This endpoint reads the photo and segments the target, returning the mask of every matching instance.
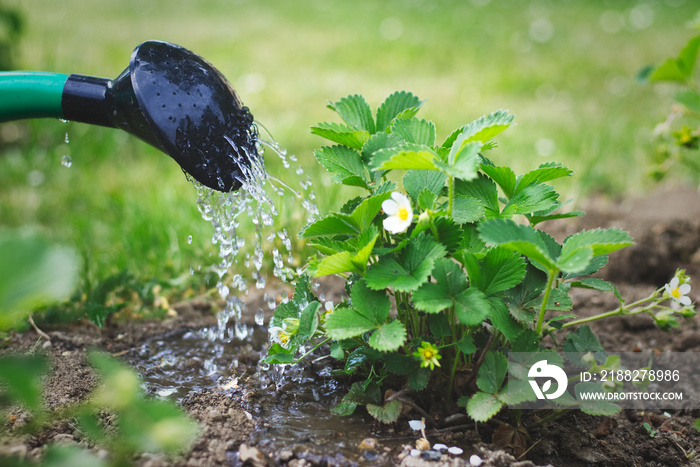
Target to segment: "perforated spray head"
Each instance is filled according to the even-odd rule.
[[[71,75],[66,82],[63,93],[63,112],[66,119],[120,128],[136,136],[171,156],[192,178],[213,189],[225,192],[238,189],[251,165],[251,159],[258,157],[255,145],[257,134],[251,113],[242,104],[232,87],[220,72],[204,59],[185,48],[165,42],[148,41],[139,45],[132,54],[129,67],[114,80],[77,75]]]

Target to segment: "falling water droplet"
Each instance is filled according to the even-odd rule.
[[[189,235],[187,239],[187,243],[190,244],[192,243],[193,237],[192,235]]]
[[[70,141],[69,140],[69,135],[67,131],[65,134],[65,136],[64,140],[67,145]]]
[[[61,159],[61,163],[64,167],[69,168],[72,166],[72,160],[70,156],[68,155],[64,155]]]

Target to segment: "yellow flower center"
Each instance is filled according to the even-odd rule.
[[[404,207],[400,207],[397,214],[400,220],[405,221],[408,219],[409,215],[408,209],[407,209]]]
[[[434,358],[435,354],[433,350],[429,348],[427,348],[423,350],[423,358],[426,360],[431,360]]]
[[[680,299],[682,295],[682,294],[680,291],[679,287],[676,287],[672,289],[671,292],[672,297],[676,299]]]
[[[280,334],[280,341],[283,345],[288,343],[289,341],[289,336],[287,333],[283,332],[281,333]]]

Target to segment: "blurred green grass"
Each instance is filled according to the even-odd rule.
[[[10,0],[5,5],[23,12],[26,27],[19,46],[20,69],[114,77],[126,67],[133,47],[148,39],[166,40],[189,48],[212,62],[232,83],[255,116],[289,152],[296,155],[314,179],[320,212],[336,208],[344,197],[314,162],[313,150],[324,142],[308,133],[309,125],[334,118],[324,103],[352,93],[363,93],[374,107],[394,90],[406,89],[427,100],[419,116],[436,121],[439,138],[444,138],[455,128],[501,107],[515,113],[517,125],[498,138],[499,148],[489,157],[520,172],[552,159],[574,168],[577,177],[559,188],[567,197],[580,198],[593,194],[628,195],[648,190],[653,184],[646,176],[651,130],[667,114],[669,89],[645,87],[634,82],[634,75],[644,64],[657,63],[676,52],[693,33],[684,26],[699,10],[694,1],[670,0],[637,1],[487,0],[296,1],[210,0],[202,1]],[[191,276],[188,270],[216,262],[211,226],[201,218],[195,204],[195,192],[174,161],[141,142],[115,130],[50,120],[0,124],[0,227],[40,226],[57,241],[77,246],[85,259],[84,283],[94,283],[125,269],[140,278],[198,285],[209,280],[206,274]],[[290,198],[279,200],[282,224],[293,234],[303,225],[305,217],[296,201]],[[297,175],[286,172],[274,156],[267,159],[270,173],[287,182]],[[74,161],[69,169],[60,164],[65,154]]]

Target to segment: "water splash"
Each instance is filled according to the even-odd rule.
[[[300,186],[296,189],[267,173],[262,156],[267,148],[282,161],[283,166],[292,174],[304,173],[297,165],[298,161],[294,155],[288,155],[285,149],[275,143],[257,139],[254,151],[240,147],[248,164],[241,164],[241,175],[237,180],[242,184],[239,190],[225,193],[213,190],[188,177],[195,187],[197,195],[197,206],[203,218],[211,223],[214,229],[211,240],[218,248],[219,259],[210,268],[218,277],[216,288],[225,305],[217,318],[217,327],[208,330],[208,339],[214,340],[244,339],[253,332],[241,320],[245,305],[245,298],[254,284],[256,290],[264,289],[268,283],[264,267],[266,259],[272,259],[272,275],[287,283],[298,273],[292,251],[292,239],[285,228],[275,229],[275,222],[279,216],[279,211],[269,192],[282,196],[291,194],[299,199],[307,214],[307,221],[313,221],[318,215],[318,210],[313,202],[315,195],[311,189],[311,182],[308,176],[301,180],[296,176]],[[255,310],[255,325],[264,325],[264,310]],[[247,217],[253,225],[252,236],[247,229],[242,229],[241,224]],[[271,312],[276,305],[275,299],[264,300]],[[277,248],[280,242],[287,257]],[[233,140],[226,138],[231,145],[236,149]],[[233,321],[233,327],[228,326]]]

